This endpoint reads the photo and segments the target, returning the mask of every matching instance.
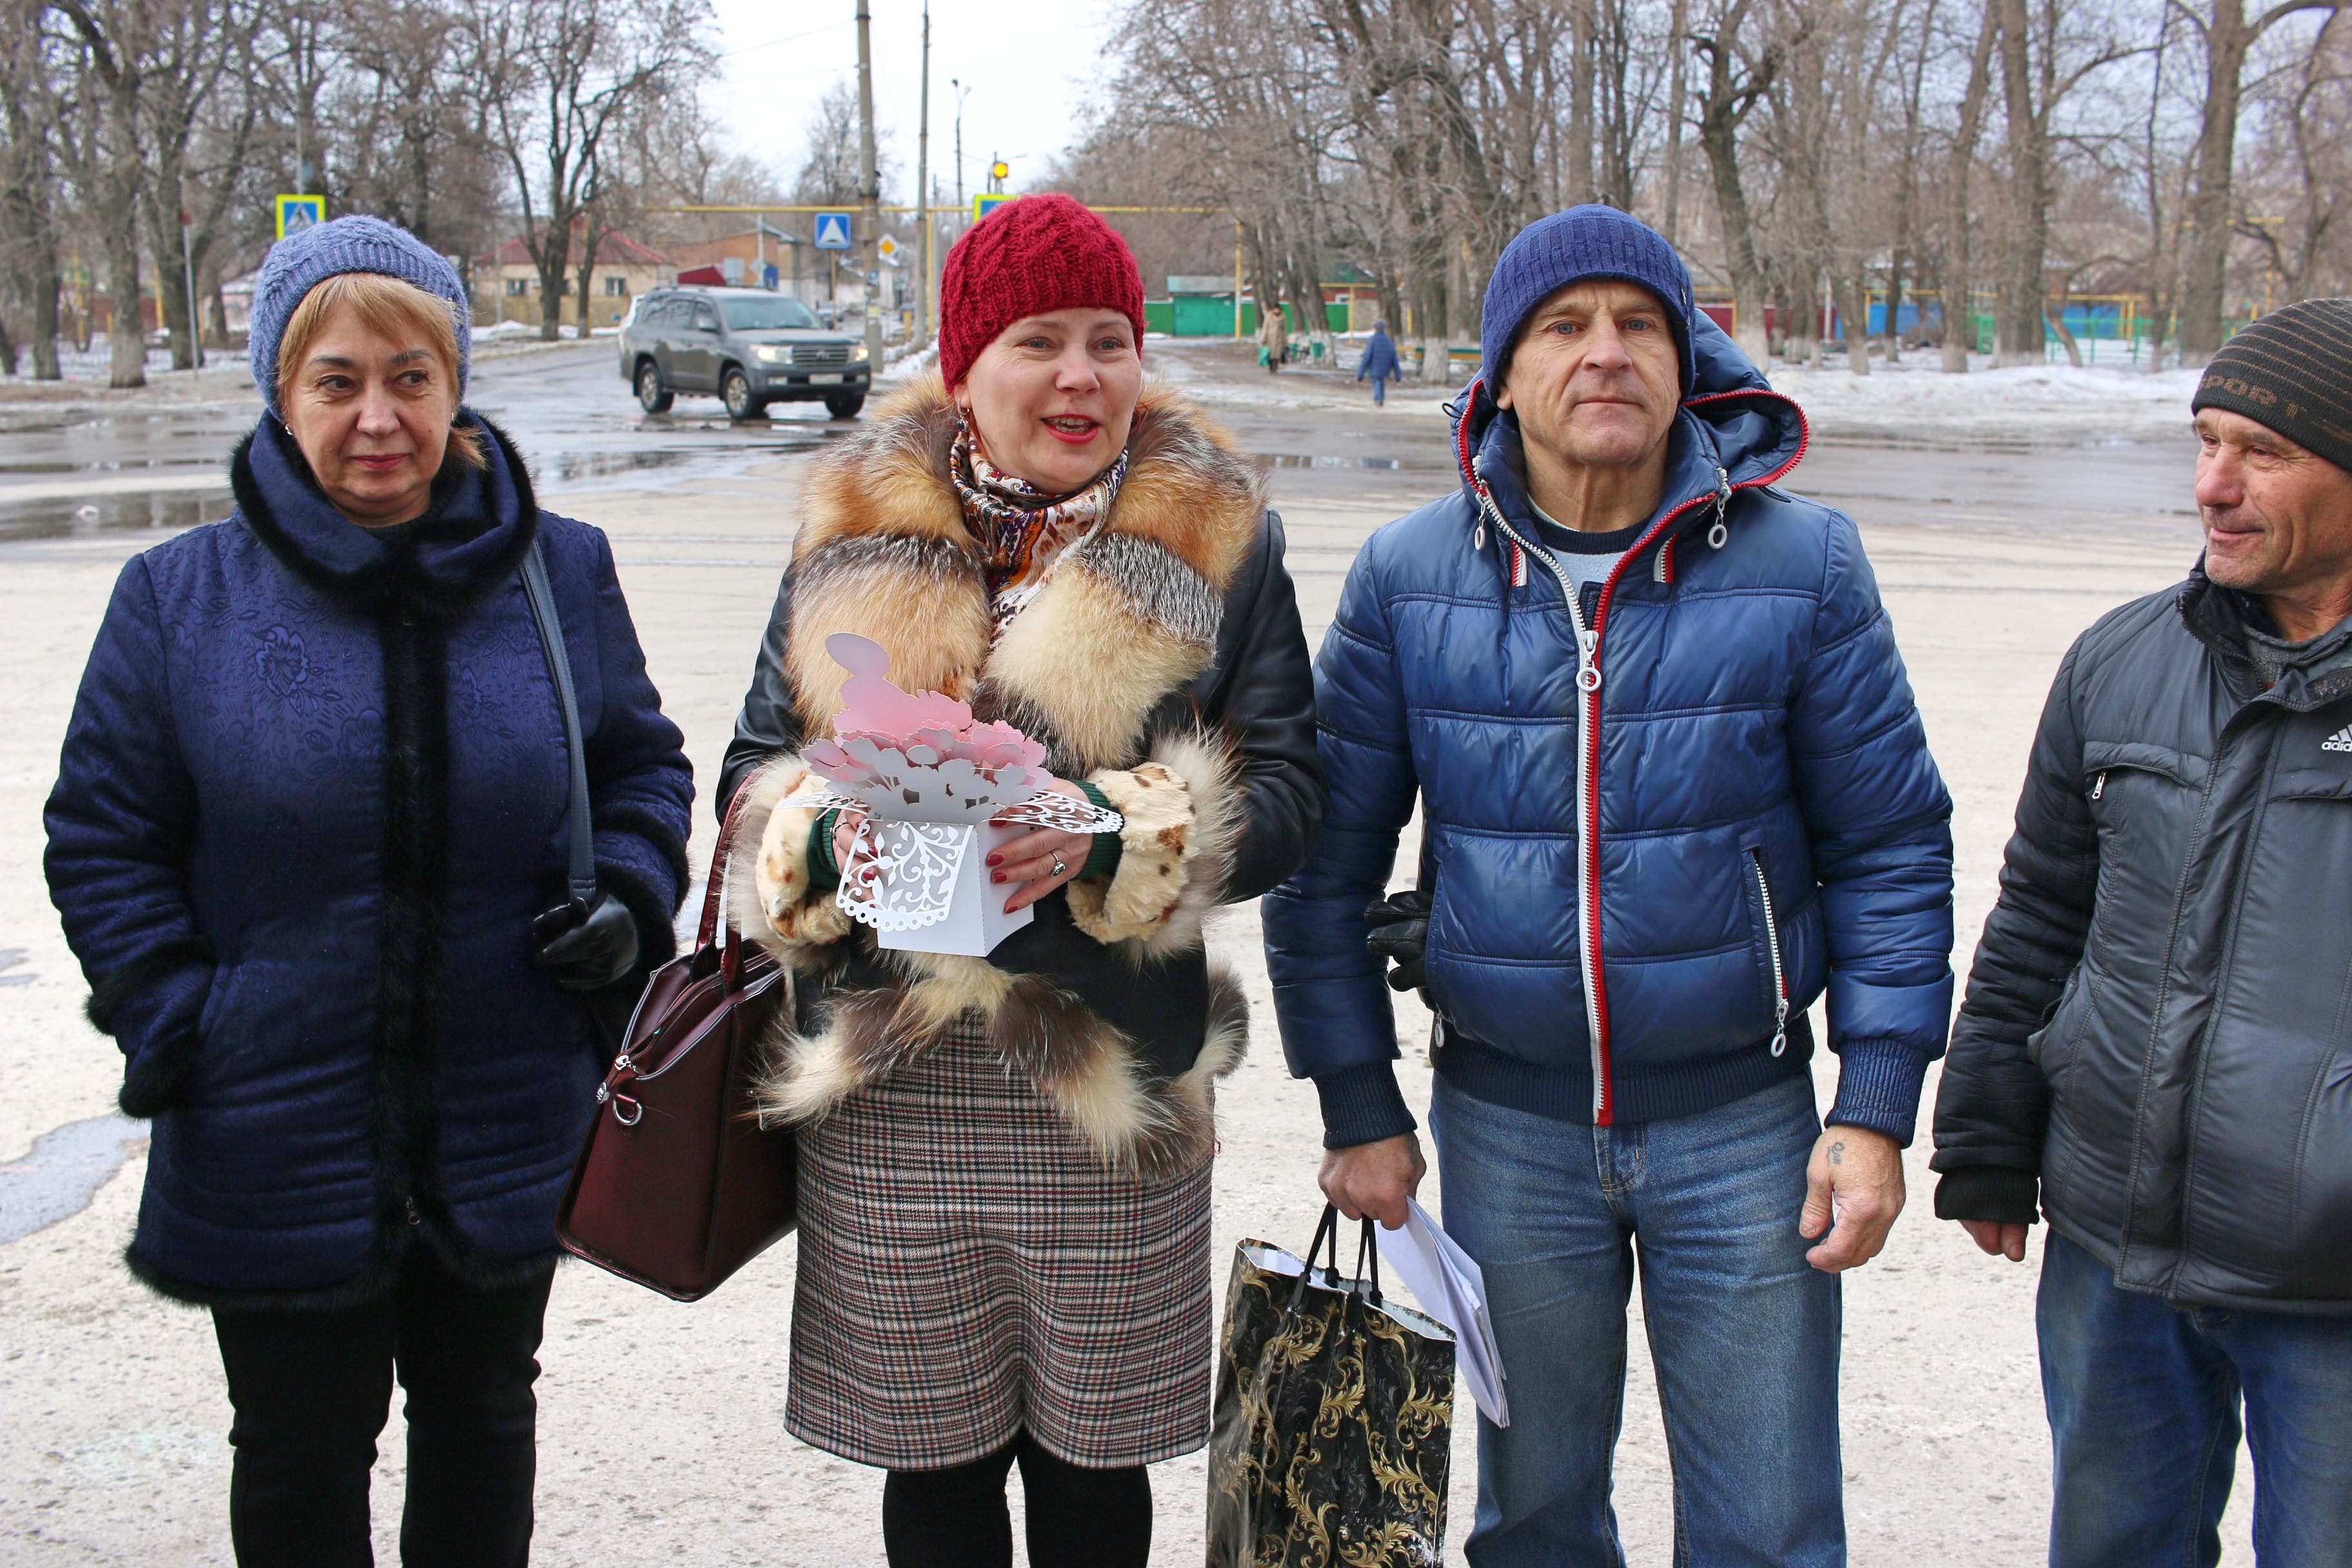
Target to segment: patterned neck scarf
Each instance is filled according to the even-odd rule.
[[[1125,452],[1102,474],[1077,492],[1058,499],[994,468],[979,449],[969,424],[961,418],[951,451],[951,475],[969,528],[987,552],[985,576],[992,601],[992,635],[998,637],[1046,584],[1059,560],[1098,532],[1124,479],[1129,460]]]

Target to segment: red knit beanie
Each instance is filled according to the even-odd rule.
[[[1120,234],[1079,202],[1065,195],[1027,195],[1003,204],[964,233],[946,258],[940,284],[939,366],[950,389],[963,380],[978,354],[1010,325],[1030,317],[1074,307],[1115,309],[1129,318],[1139,354],[1145,328],[1142,282],[1137,263]]]

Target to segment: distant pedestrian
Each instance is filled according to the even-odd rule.
[[[1389,334],[1385,320],[1376,320],[1360,357],[1358,382],[1370,378],[1376,405],[1384,405],[1386,384],[1391,380],[1402,380],[1400,362],[1395,345]]]
[[[1261,346],[1261,363],[1266,365],[1270,373],[1278,373],[1286,356],[1288,341],[1285,312],[1278,300],[1260,300],[1261,321],[1258,334]]]
[[[1511,1425],[1480,1424],[1478,1515],[1464,1551],[1475,1568],[1622,1563],[1611,1500],[1636,1258],[1673,1468],[1677,1562],[1825,1568],[1845,1561],[1839,1430],[1840,1273],[1876,1255],[1903,1205],[1902,1163],[1925,1071],[1943,1047],[1950,991],[1950,807],[1853,522],[1780,486],[1806,444],[1804,417],[1693,304],[1686,266],[1662,237],[1621,211],[1586,205],[1531,224],[1496,261],[1484,300],[1484,368],[1459,401],[1460,489],[1373,534],[1355,559],[1317,664],[1318,738],[1331,799],[1318,849],[1262,907],[1276,1007],[1293,1073],[1314,1078],[1325,1124],[1322,1189],[1344,1211],[1399,1222],[1423,1163],[1392,1068],[1398,1037],[1384,985],[1423,988],[1438,1016],[1432,1122],[1443,1171],[1444,1225],[1483,1268],[1508,1388]],[[1816,1110],[1807,1007],[1825,994],[1838,1091],[1825,1130]],[[1423,849],[1416,890],[1381,899],[1417,796]]]
[[[2213,358],[2190,402],[2200,447],[2195,489],[2206,548],[2185,583],[2114,610],[2077,639],[2059,668],[2032,752],[1995,908],[1987,921],[1937,1095],[1936,1212],[1961,1223],[1985,1252],[2021,1261],[2029,1226],[2047,1217],[2036,1320],[2055,1467],[2049,1558],[2054,1568],[2215,1562],[2242,1429],[2252,1450],[2254,1552],[2264,1568],[2339,1568],[2352,1562],[2352,1055],[2347,1055],[2347,978],[2352,969],[2352,299],[2302,301],[2258,320]]]
[[[798,975],[799,1017],[767,1095],[770,1110],[801,1125],[801,1227],[784,1423],[803,1441],[889,1472],[882,1500],[884,1546],[898,1567],[1012,1563],[1005,1480],[1017,1462],[1025,1486],[1029,1562],[1040,1568],[1140,1568],[1149,1552],[1152,1502],[1145,1468],[1208,1441],[1213,1329],[1210,1242],[1213,1085],[1238,1062],[1248,1026],[1239,983],[1206,956],[1202,922],[1217,905],[1255,898],[1298,866],[1320,817],[1308,662],[1278,525],[1250,460],[1187,402],[1143,384],[1141,275],[1117,231],[1065,195],[1016,201],[957,242],[942,276],[939,374],[916,381],[811,471],[799,533],[721,775],[720,802],[740,796],[738,863],[756,865],[733,918]],[[1087,837],[1037,830],[992,855],[993,895],[1035,914],[982,961],[885,951],[834,901],[854,823],[778,804],[806,785],[803,744],[830,735],[844,672],[825,650],[836,632],[862,633],[888,649],[897,683],[958,695],[1047,744],[1057,789],[1122,812],[1124,831]]]
[[[469,342],[465,287],[444,259],[391,224],[353,216],[301,230],[270,250],[252,300],[253,369],[266,413],[229,460],[236,513],[135,556],[122,571],[88,664],[47,812],[48,886],[92,991],[89,1014],[125,1053],[121,1109],[153,1124],[131,1269],[164,1296],[210,1307],[234,1412],[229,1525],[242,1565],[370,1562],[369,1475],[395,1374],[407,1394],[408,1463],[401,1552],[406,1563],[510,1568],[526,1561],[532,1530],[536,1356],[556,1253],[554,1221],[603,1066],[587,994],[629,982],[670,952],[693,788],[678,731],[662,713],[602,533],[537,509],[526,463],[504,436],[463,405]],[[567,900],[567,725],[518,572],[534,546],[543,556],[580,701],[600,896],[592,908]]]

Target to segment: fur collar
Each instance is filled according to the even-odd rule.
[[[1007,719],[1048,744],[1055,769],[1069,774],[1130,765],[1140,757],[1146,720],[1156,704],[1205,669],[1214,648],[1225,593],[1262,525],[1265,482],[1223,431],[1167,387],[1150,384],[1139,403],[1129,447],[1129,473],[1098,535],[1063,558],[1048,585],[992,647],[982,547],[968,528],[948,468],[957,417],[937,375],[918,381],[881,407],[863,432],[827,455],[811,474],[791,572],[785,668],[808,732],[824,733],[838,707],[842,671],[824,649],[828,635],[851,630],[873,638],[891,653],[893,679],[907,689],[940,689],[970,701],[982,717]]]

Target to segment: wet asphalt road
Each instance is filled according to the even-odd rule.
[[[856,426],[827,417],[821,404],[779,405],[768,420],[732,426],[714,397],[681,397],[671,415],[644,416],[628,392],[609,342],[548,349],[490,351],[476,363],[470,402],[508,431],[530,459],[542,494],[644,485],[652,473],[723,474],[779,457],[813,452]],[[114,537],[130,549],[230,511],[225,458],[258,414],[258,402],[151,413],[95,413],[0,404],[0,540]],[[1790,484],[1871,521],[1973,521],[1998,528],[2089,527],[2131,531],[2187,517],[2188,451],[2123,443],[2099,447],[1888,447],[1842,441],[1832,430],[1817,438]],[[1153,349],[1180,382],[1213,404],[1246,446],[1274,469],[1277,503],[1285,496],[1416,506],[1448,489],[1454,464],[1444,421],[1402,393],[1388,412],[1373,411],[1340,376],[1293,370],[1275,387],[1244,374],[1239,357],[1219,344]]]

